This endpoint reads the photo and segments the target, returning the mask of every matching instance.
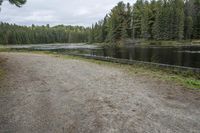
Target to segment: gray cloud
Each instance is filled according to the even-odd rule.
[[[105,16],[105,14],[109,12],[111,8],[115,6],[120,0],[66,0],[27,0],[27,3],[22,8],[18,8],[14,6],[9,4],[8,2],[4,2],[1,8],[0,16],[0,20],[4,22],[14,23],[22,25],[29,25],[34,24],[39,25],[52,24],[50,25],[62,24],[69,25],[67,24],[76,25],[80,25],[89,26],[93,23],[101,19]],[[133,0],[124,0],[124,2],[129,2],[133,3]]]

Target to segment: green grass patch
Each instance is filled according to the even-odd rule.
[[[186,81],[187,85],[193,88],[200,89],[200,80],[191,79],[187,79]]]

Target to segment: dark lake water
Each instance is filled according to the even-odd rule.
[[[165,64],[176,65],[180,66],[193,67],[200,68],[200,47],[179,47],[175,48],[171,47],[126,47],[124,48],[107,48],[100,50],[95,50],[91,52],[91,54],[96,55],[108,56],[118,58],[122,58],[126,59],[143,61],[150,62],[160,63]]]
[[[51,45],[39,45],[35,46],[35,45],[25,47],[28,48],[42,50],[49,50],[57,52],[64,54],[70,53],[75,54],[83,54],[108,57],[133,60],[149,62],[159,63],[172,65],[183,66],[187,67],[200,68],[200,46],[178,46],[174,47],[164,46],[161,47],[157,46],[150,46],[146,47],[142,46],[120,47],[97,47],[93,45],[73,44],[55,44]]]

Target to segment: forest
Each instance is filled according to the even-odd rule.
[[[137,39],[152,40],[183,40],[200,39],[200,0],[152,0],[150,1],[138,0],[132,5],[129,3],[120,2],[101,20],[94,24],[90,27],[76,26],[68,26],[60,25],[52,27],[48,25],[44,26],[20,26],[13,24],[4,23],[0,23],[0,44],[21,44],[54,43],[78,43],[82,42],[97,43],[112,43],[128,41],[132,42]]]
[[[4,23],[0,23],[0,44],[36,44],[55,43],[73,43],[88,42],[89,29],[81,26],[68,26],[60,25],[52,27],[48,26],[50,25],[42,26],[37,26],[33,25],[29,27],[27,26],[20,26],[13,24]]]
[[[91,29],[91,33],[89,39],[90,42],[116,42],[125,40],[129,39],[130,40],[138,39],[153,40],[181,40],[200,39],[200,0],[150,0],[152,1],[137,0],[135,4],[132,5],[128,3],[119,2],[118,5],[113,8],[110,13],[106,15],[104,19],[94,24]]]

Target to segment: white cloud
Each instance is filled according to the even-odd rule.
[[[14,23],[22,25],[29,25],[33,24],[42,25],[50,24],[52,25],[61,24],[65,24],[90,26],[93,23],[101,19],[109,12],[111,8],[115,6],[120,0],[66,0],[27,0],[27,2],[22,8],[18,8],[14,6],[9,4],[8,2],[4,2],[1,8],[2,9],[0,13],[0,20],[4,22]],[[124,0],[124,2],[131,2],[131,4],[133,4],[133,0]]]
[[[24,17],[24,20],[27,21],[34,21],[38,22],[42,21],[47,22],[51,22],[53,19],[55,21],[56,20],[56,16],[55,16],[53,11],[38,11],[34,12],[30,12],[32,13],[28,16]]]

